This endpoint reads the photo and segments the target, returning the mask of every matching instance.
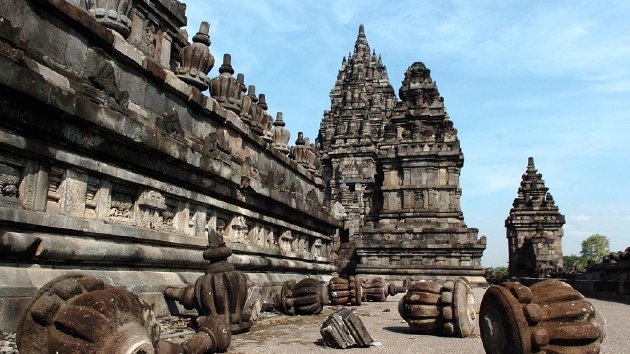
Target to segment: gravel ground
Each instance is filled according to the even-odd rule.
[[[353,353],[463,353],[467,354],[484,353],[478,327],[470,338],[453,338],[414,334],[400,317],[397,311],[398,300],[404,295],[400,294],[381,303],[367,303],[354,309],[374,339],[383,346],[360,349],[350,349],[344,352]],[[323,353],[337,350],[324,347],[319,330],[321,325],[328,316],[335,311],[336,307],[326,306],[322,314],[315,316],[298,316],[290,317],[277,314],[262,314],[257,323],[249,332],[234,336],[228,353],[257,353],[290,354]],[[617,354],[630,353],[630,331],[627,326],[630,315],[630,305],[603,300],[589,299],[597,310],[606,318],[608,325],[607,335],[602,346],[602,353]],[[163,337],[176,341],[181,341],[189,334],[195,332],[187,326],[189,319],[170,317],[159,320]],[[15,334],[0,334],[0,353],[15,353]],[[474,289],[478,308],[485,289]]]

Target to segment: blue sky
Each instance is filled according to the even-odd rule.
[[[563,247],[565,254],[578,253],[582,239],[596,232],[610,237],[612,251],[630,247],[630,190],[629,186],[630,116],[630,1],[339,1],[267,1],[187,0],[188,32],[193,35],[202,19],[211,23],[211,50],[217,62],[210,76],[216,76],[223,53],[230,53],[235,71],[245,73],[246,84],[256,84],[257,92],[266,94],[270,113],[282,111],[293,141],[299,131],[314,140],[324,111],[330,107],[329,92],[333,86],[343,56],[353,49],[359,24],[364,23],[369,45],[381,55],[396,93],[406,68],[415,61],[423,61],[431,70],[459,135],[465,158],[461,181],[463,191],[462,207],[468,226],[477,228],[488,237],[488,246],[483,258],[483,266],[507,265],[507,246],[504,224],[527,164],[527,157],[532,155],[562,213],[567,217]]]

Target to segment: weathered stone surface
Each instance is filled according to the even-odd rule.
[[[290,137],[290,132],[285,128],[284,128],[286,124],[283,120],[283,116],[282,112],[277,112],[276,120],[272,123],[274,127],[272,131],[272,142],[271,146],[275,149],[279,151],[284,154],[288,154],[290,150],[288,144]]]
[[[348,304],[360,306],[362,302],[363,294],[363,289],[361,285],[361,278],[358,276],[349,276],[347,279],[338,277],[334,277],[330,279],[328,289],[330,302],[334,305],[346,305]]]
[[[389,294],[388,285],[382,277],[378,277],[376,278],[362,279],[362,290],[363,296],[366,301],[372,301],[381,302],[386,300]]]
[[[484,295],[481,305],[479,322],[483,344],[487,353],[598,353],[606,332],[606,323],[604,318],[598,315],[592,304],[585,299],[583,295],[564,282],[553,280],[546,280],[527,287],[517,282],[505,282],[498,286],[491,286]]]
[[[193,38],[193,43],[181,49],[180,54],[180,67],[176,68],[176,73],[179,78],[202,91],[206,90],[210,84],[207,75],[214,65],[215,60],[213,55],[209,51],[210,42],[209,31],[210,26],[208,22],[202,22],[198,33]]]
[[[215,232],[210,232],[208,238],[209,244],[203,254],[204,258],[210,262],[206,270],[206,275],[198,278],[194,285],[186,288],[166,288],[165,296],[177,300],[187,309],[196,309],[199,316],[218,316],[224,318],[225,322],[229,324],[231,332],[234,334],[249,330],[253,323],[251,322],[252,308],[246,306],[248,291],[246,274],[234,270],[234,266],[226,260],[232,254],[232,250],[226,246],[221,235]]]
[[[174,72],[181,60],[180,50],[191,45],[180,28],[185,26],[184,6],[175,0],[153,0],[118,3],[131,21],[131,32],[127,38],[104,26],[86,10],[84,1],[11,1],[9,6],[0,6],[0,92],[0,225],[12,224],[11,234],[1,236],[0,251],[4,260],[0,309],[5,315],[13,303],[18,313],[37,289],[56,276],[86,268],[154,302],[161,315],[184,310],[156,295],[168,285],[183,287],[194,284],[204,263],[201,255],[208,232],[222,232],[235,253],[229,259],[239,269],[246,270],[252,284],[261,287],[259,302],[280,289],[284,281],[309,276],[326,282],[335,268],[331,261],[332,240],[340,225],[319,201],[323,200],[324,184],[302,165],[269,146],[272,120],[266,112],[266,99],[258,99],[250,127],[241,118],[177,77]],[[15,330],[14,321],[1,318],[0,329],[5,332]],[[227,237],[237,220],[242,226],[235,239]],[[90,3],[104,9],[117,1]],[[39,267],[41,263],[51,264],[53,268]],[[22,279],[30,280],[22,290]],[[239,99],[243,92],[239,82]]]
[[[156,354],[198,354],[202,353],[207,354],[219,352],[225,352],[228,348],[231,342],[231,334],[229,327],[226,323],[224,318],[219,316],[203,316],[197,318],[196,323],[198,329],[196,334],[192,335],[181,343],[176,343],[165,340],[161,340],[157,343],[156,350]]]
[[[420,333],[439,334],[450,336],[467,337],[471,335],[474,329],[476,319],[474,294],[464,278],[454,281],[448,280],[442,285],[433,281],[419,281],[410,286],[407,293],[399,303],[398,309],[401,316],[409,325]]]
[[[545,184],[541,174],[537,172],[533,158],[529,156],[527,170],[523,175],[521,184],[509,215],[505,222],[507,231],[509,258],[509,276],[516,276],[540,278],[546,277],[563,270],[562,243],[563,230],[562,226],[565,222],[565,217],[561,214]]]
[[[283,313],[289,315],[314,315],[321,312],[326,301],[325,294],[322,285],[317,279],[308,278],[296,283],[295,280],[289,281],[284,283],[281,292],[280,300],[281,304],[280,308]]]
[[[335,84],[331,92],[331,109],[324,112],[316,145],[321,157],[322,175],[327,184],[324,202],[340,212],[349,231],[345,247],[340,245],[340,267],[349,266],[348,272],[371,275],[383,275],[389,280],[410,275],[420,275],[424,278],[438,278],[467,276],[476,282],[483,283],[480,259],[485,246],[485,237],[477,238],[477,229],[466,227],[460,205],[459,177],[463,159],[457,134],[428,68],[418,61],[407,69],[400,91],[401,102],[397,100],[382,61],[369,47],[362,25],[352,54],[343,59]],[[358,259],[350,260],[353,249]]]
[[[585,295],[591,297],[599,297],[624,300],[630,300],[630,246],[623,251],[612,252],[602,258],[601,262],[590,264],[584,272],[578,273],[569,273],[565,275],[576,289]]]
[[[322,324],[321,331],[322,336],[326,345],[341,349],[345,349],[353,347],[368,347],[373,341],[359,317],[346,307],[330,315],[326,321]]]
[[[131,29],[131,21],[129,17],[132,6],[132,2],[127,0],[87,0],[86,4],[91,15],[95,17],[97,21],[105,26],[119,32],[124,37],[128,37]]]
[[[198,333],[178,345],[164,340],[159,341],[160,333],[152,308],[131,292],[115,288],[98,278],[79,274],[69,274],[54,279],[42,287],[24,313],[17,331],[17,346],[22,353],[79,352],[118,353],[183,353],[187,354],[224,352],[230,344],[231,337],[228,325],[223,318],[210,316],[197,318]]]
[[[241,104],[242,88],[240,83],[233,76],[234,70],[231,64],[231,58],[230,54],[224,54],[223,59],[223,63],[220,67],[219,70],[220,75],[211,80],[211,95],[222,107],[235,113],[238,115],[241,111]]]
[[[134,294],[113,287],[94,277],[75,274],[70,274],[55,279],[42,287],[22,318],[17,330],[17,344],[21,353],[73,352],[101,352],[105,353],[142,352],[151,353],[159,338],[160,332],[150,307],[138,299]]]

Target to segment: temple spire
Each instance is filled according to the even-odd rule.
[[[355,54],[359,52],[361,50],[365,51],[369,54],[370,53],[369,46],[367,39],[365,35],[364,26],[362,23],[359,27],[359,31],[356,42],[355,43]]]

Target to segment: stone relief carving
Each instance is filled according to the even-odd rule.
[[[111,203],[110,216],[113,217],[128,219],[131,219],[132,210],[133,206],[133,201],[132,197],[121,193],[112,192],[111,199]]]
[[[245,218],[239,215],[233,218],[230,224],[227,229],[227,233],[226,235],[228,240],[234,243],[240,243],[244,244],[248,243],[247,240],[247,229],[248,227]]]
[[[146,206],[152,208],[161,210],[166,208],[165,199],[160,192],[153,190],[148,190],[141,193],[140,197],[138,198],[138,202],[139,206]]]
[[[10,197],[17,198],[18,194],[18,187],[20,179],[20,172],[17,168],[0,162],[0,194],[5,197]]]
[[[177,111],[172,110],[163,116],[157,117],[156,122],[156,127],[165,133],[179,139],[184,138],[185,134],[180,122]]]
[[[129,18],[130,12],[132,8],[132,1],[126,0],[86,0],[86,4],[90,14],[100,23],[107,27],[120,33],[123,37],[127,38],[129,36],[131,29],[131,21]]]
[[[100,186],[100,180],[96,178],[92,177],[88,177],[86,192],[85,211],[85,217],[90,218],[96,218],[97,214],[96,215],[96,210],[98,206],[97,196]]]
[[[60,212],[60,207],[59,202],[61,198],[60,188],[64,177],[64,170],[56,167],[51,167],[48,174],[47,208],[46,209],[47,212],[58,213]]]
[[[286,230],[281,233],[281,234],[278,240],[279,248],[281,251],[290,252],[292,251],[292,246],[293,238],[290,230]]]
[[[348,217],[348,214],[346,214],[346,210],[340,202],[335,202],[332,207],[332,212],[336,219],[342,220]]]
[[[317,239],[313,244],[311,248],[311,252],[312,256],[317,257],[323,256],[322,255],[323,245],[320,239]]]
[[[90,81],[99,89],[105,92],[110,98],[110,104],[113,104],[114,106],[127,107],[129,96],[128,92],[119,90],[114,67],[109,61],[101,61],[96,67],[93,72],[89,77]]]

